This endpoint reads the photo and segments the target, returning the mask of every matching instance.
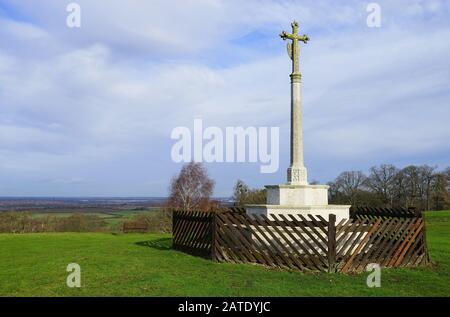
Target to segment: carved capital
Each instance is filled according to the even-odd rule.
[[[290,76],[292,84],[293,83],[297,83],[301,82],[301,74],[299,73],[292,73]]]

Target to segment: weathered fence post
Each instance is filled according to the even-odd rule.
[[[213,212],[213,217],[212,215],[210,226],[211,224],[211,259],[214,261],[218,260],[217,259],[216,253],[217,233],[217,212]]]
[[[172,246],[175,250],[177,248],[176,241],[175,232],[177,217],[177,213],[174,209],[172,212]]]
[[[336,264],[336,223],[335,225],[336,219],[336,215],[332,214],[329,214],[328,223],[328,251],[327,255],[328,261],[328,271],[329,273],[333,273],[336,271],[336,267],[335,262]]]
[[[430,254],[429,253],[427,241],[426,236],[426,230],[425,215],[423,210],[420,210],[418,217],[420,217],[424,223],[422,231],[423,233],[422,244],[423,242],[423,249],[425,253],[425,263],[428,264],[431,262]]]

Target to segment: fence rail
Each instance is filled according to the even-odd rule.
[[[378,217],[376,216],[383,217],[392,217],[411,218],[420,217],[423,212],[419,210],[414,208],[405,208],[397,207],[399,208],[377,207],[352,207],[350,211],[350,218],[357,218]]]
[[[403,217],[398,213],[391,213],[391,217],[371,214],[364,210],[359,214],[355,211],[352,218],[336,223],[335,214],[326,219],[320,216],[284,215],[271,215],[269,219],[266,215],[248,215],[243,213],[226,211],[210,213],[183,211],[174,211],[173,216],[173,245],[175,249],[210,258],[222,262],[245,263],[256,263],[264,265],[306,271],[349,272],[362,272],[368,263],[376,263],[383,267],[406,267],[423,265],[429,261],[425,235],[425,226],[423,218],[418,212],[415,217]]]

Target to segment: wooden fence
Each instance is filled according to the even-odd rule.
[[[201,256],[207,257],[211,257],[212,235],[212,229],[216,213],[208,212],[210,213],[201,212],[179,211],[174,211],[173,213],[172,222],[173,248],[182,251]]]
[[[422,214],[412,217],[370,215],[365,212],[359,213],[355,211],[352,218],[336,223],[336,217],[331,214],[327,220],[320,216],[282,215],[273,215],[269,218],[263,215],[250,215],[231,211],[209,213],[177,211],[173,215],[173,248],[187,252],[211,258],[215,261],[241,263],[253,263],[305,271],[350,272],[362,272],[369,263],[376,263],[383,267],[409,267],[422,265],[429,261],[425,235],[425,225]]]
[[[397,207],[399,208],[376,207],[352,207],[350,210],[350,218],[369,218],[378,216],[381,217],[396,217],[407,218],[422,217],[422,211],[414,208],[405,208]]]
[[[138,222],[124,222],[122,226],[122,229],[123,233],[146,233],[148,230],[148,226],[146,223]]]

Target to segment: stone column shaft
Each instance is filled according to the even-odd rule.
[[[294,69],[294,71],[291,75],[291,120],[290,143],[290,166],[288,170],[288,183],[293,184],[307,184],[307,172],[304,166],[303,145],[302,117],[301,100],[301,74],[295,71],[299,70]]]

